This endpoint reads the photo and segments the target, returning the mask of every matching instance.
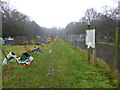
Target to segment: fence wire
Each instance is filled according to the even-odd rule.
[[[112,28],[114,29],[104,29],[104,32],[101,32],[99,35],[96,31],[96,46],[95,44],[96,50],[96,57],[102,59],[100,60],[104,60],[111,68],[113,61],[115,49],[115,36],[116,28]],[[67,34],[61,37],[64,39],[75,46],[79,47],[81,49],[86,50],[87,47],[85,43],[86,43],[86,34],[78,34],[80,35],[76,34],[71,34],[69,35]],[[118,65],[118,61],[116,60],[115,62],[116,66],[116,70],[117,68],[120,72],[120,65]],[[113,32],[110,32],[111,31]]]

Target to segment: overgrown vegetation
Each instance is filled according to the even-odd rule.
[[[2,79],[3,84],[3,88],[113,88],[117,87],[117,81],[115,82],[110,82],[110,77],[103,69],[98,67],[99,66],[92,66],[90,63],[86,62],[86,54],[84,51],[80,51],[74,48],[66,43],[61,39],[57,38],[52,42],[44,47],[41,47],[42,51],[42,53],[32,53],[34,60],[29,66],[25,66],[17,65],[17,63],[16,62],[12,62],[6,65],[3,69],[3,81]],[[16,46],[12,46],[11,48],[13,52],[17,53],[18,55],[20,52],[24,51],[24,47]],[[11,50],[7,48],[10,46],[4,46],[5,51],[8,52]],[[52,48],[52,52],[50,54],[49,52]],[[20,49],[21,47],[21,51],[19,51]]]

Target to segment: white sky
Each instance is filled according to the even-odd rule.
[[[82,16],[84,16],[84,12],[89,8],[94,8],[98,11],[101,11],[101,7],[102,7],[106,5],[113,7],[117,6],[117,5],[114,0],[9,0],[11,5],[13,6],[19,11],[29,16],[31,16],[29,17],[37,22],[35,23],[37,23],[41,26],[47,27],[49,28],[54,26],[59,27],[64,27],[69,23],[73,21],[79,21]]]

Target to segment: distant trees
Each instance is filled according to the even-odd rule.
[[[76,34],[85,33],[86,26],[87,24],[83,22],[72,22],[68,24],[65,29],[65,32],[68,32],[68,34],[74,34],[72,33]]]
[[[92,8],[88,9],[87,9],[85,13],[85,17],[89,24],[90,22],[91,24],[92,20],[96,19],[97,15],[97,12]]]
[[[4,2],[0,1],[0,5],[2,9],[2,36],[3,38],[13,36],[11,37],[18,36],[41,36],[56,35],[60,35],[61,32],[62,34],[61,29],[63,32],[63,29],[62,28],[52,27],[53,28],[40,27],[35,21],[31,21],[28,16],[20,12],[15,9],[10,8],[8,3],[6,2]]]
[[[41,27],[34,21],[32,21],[28,18],[29,17],[19,12],[15,9],[12,9],[10,8],[8,3],[6,2],[4,2],[0,1],[0,5],[2,10],[2,35],[3,37],[7,37],[12,36],[12,37],[17,36],[34,36],[42,34],[40,33],[41,31]]]
[[[115,34],[115,30],[117,26],[117,24],[119,24],[120,23],[120,19],[118,19],[118,12],[120,8],[109,9],[106,5],[104,8],[104,11],[102,13],[98,12],[93,8],[87,9],[85,12],[85,13],[84,17],[81,18],[79,22],[72,22],[67,25],[65,29],[65,32],[67,32],[70,34],[71,32],[71,34],[75,33],[80,34],[85,34],[85,31],[88,24],[90,23],[90,24],[92,28],[96,27],[96,31],[97,35],[98,38],[102,38],[106,37],[114,39]]]
[[[60,36],[64,34],[64,28],[58,28],[54,26],[55,27],[50,28],[42,27],[42,35],[45,36],[46,36],[50,35],[55,36],[55,35]]]
[[[36,36],[55,35],[72,34],[85,34],[86,26],[87,26],[89,22],[93,28],[96,27],[97,29],[96,28],[97,37],[102,38],[106,36],[109,37],[114,38],[115,30],[115,29],[117,25],[120,26],[120,19],[118,17],[120,12],[117,11],[120,11],[120,4],[118,8],[110,9],[106,6],[104,7],[104,11],[102,13],[98,12],[93,8],[88,9],[85,11],[85,15],[81,18],[79,22],[71,22],[64,28],[66,29],[54,27],[51,28],[41,27],[34,21],[31,21],[28,16],[20,12],[15,9],[11,9],[8,4],[9,3],[0,1],[0,5],[2,10],[2,35],[3,37],[7,37],[12,36],[12,37],[17,36]]]

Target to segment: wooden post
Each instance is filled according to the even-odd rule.
[[[115,43],[114,50],[114,55],[112,61],[112,68],[111,68],[113,72],[116,70],[119,64],[119,61],[118,58],[119,60],[118,56],[119,57],[118,53],[119,51],[119,42],[118,44],[119,40],[119,32],[120,28],[116,28]],[[118,63],[118,64],[115,63],[118,61]],[[118,69],[119,69],[119,68],[118,67]]]
[[[26,41],[24,41],[24,46],[26,51],[27,50],[26,43]]]
[[[118,66],[117,64],[118,73],[120,73],[120,66],[119,68],[120,64],[120,26],[118,29],[118,49],[117,58]]]
[[[73,31],[72,38],[72,44],[74,47],[74,33]]]
[[[120,66],[119,68],[120,64],[120,26],[118,29],[118,49],[117,56],[117,60],[118,64],[117,65],[118,72],[120,75]],[[119,78],[118,83],[119,81],[118,85],[118,88],[120,88],[120,76],[117,78]]]
[[[7,60],[8,63],[9,60],[3,49],[2,50],[2,51],[4,55]]]
[[[94,49],[93,47],[93,65],[97,64],[96,63],[96,45]],[[96,44],[96,27],[94,28],[95,30],[95,46]]]
[[[87,48],[87,61],[90,62],[90,50],[91,49]]]
[[[120,45],[119,47],[120,43],[120,27],[119,27],[117,28],[116,29],[115,43],[115,51],[113,59],[112,71],[113,70],[117,69],[115,68],[117,67],[119,74],[120,72],[120,67],[119,69],[120,61]],[[117,61],[117,66],[116,64]]]
[[[92,51],[93,53],[92,64],[93,66],[95,63],[95,55],[94,57],[95,53],[95,49],[93,47]]]
[[[87,61],[90,62],[90,48],[87,48]],[[88,25],[87,28],[87,30],[90,30],[90,25]]]
[[[116,44],[117,45],[117,48],[118,50],[117,50],[117,58],[116,59],[117,59],[117,69],[118,69],[118,72],[120,74],[120,67],[119,66],[120,66],[120,22],[118,18],[120,18],[120,1],[118,2],[118,16],[117,16],[117,26],[118,28],[117,28],[117,34],[118,34],[118,37],[115,37],[118,38],[118,42],[117,42],[118,44]],[[120,89],[120,79],[119,79],[118,83],[119,82],[119,85],[118,85]],[[120,77],[119,78],[120,78]]]
[[[88,46],[90,45],[87,46],[90,48],[87,48],[87,59],[89,63],[91,58],[90,54],[90,50],[92,50],[92,60],[91,62],[93,66],[96,62],[96,52],[95,47],[92,47],[92,49]],[[89,31],[91,29],[90,25],[88,25],[87,30]],[[96,34],[94,33],[96,31],[92,32],[95,34],[92,35]],[[94,38],[92,39],[95,39],[95,37],[93,35]],[[89,40],[88,38],[91,38],[89,37],[86,38]],[[88,44],[88,41],[87,42],[86,44]],[[96,29],[95,27],[94,31]],[[88,34],[88,36],[89,36],[89,35]],[[92,42],[91,41],[91,43],[92,43]]]
[[[67,42],[68,40],[68,31],[66,34],[65,40],[66,39]]]

